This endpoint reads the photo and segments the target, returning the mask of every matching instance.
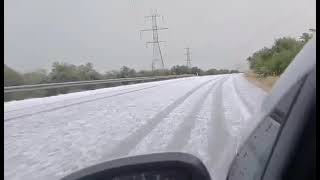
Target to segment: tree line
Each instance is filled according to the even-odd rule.
[[[189,67],[182,65],[178,65],[174,66],[170,69],[158,70],[150,71],[152,70],[144,70],[136,71],[135,69],[125,66],[122,67],[118,70],[107,71],[106,73],[99,73],[94,67],[92,63],[88,63],[76,66],[76,65],[71,64],[63,62],[53,62],[50,73],[42,69],[31,72],[25,73],[21,73],[8,66],[4,63],[4,87],[10,86],[29,85],[47,83],[53,83],[77,81],[92,80],[98,80],[120,78],[142,77],[157,76],[179,75],[186,74],[192,74],[201,76],[206,75],[210,75],[234,73],[238,73],[238,70],[218,69],[213,68],[208,70],[203,70],[197,67]],[[42,97],[79,91],[113,86],[115,85],[119,85],[119,83],[116,84],[87,86],[64,88],[43,90],[39,90],[30,92],[25,92],[13,93],[5,94],[5,101],[20,99],[24,99],[28,97]],[[123,84],[128,84],[126,83],[120,83]]]
[[[25,73],[21,73],[8,66],[4,63],[4,86],[30,85],[33,84],[49,83],[68,82],[75,81],[94,80],[98,80],[118,78],[144,77],[153,76],[181,75],[183,74],[206,75],[226,74],[233,73],[239,73],[239,70],[217,69],[213,68],[205,71],[197,67],[190,68],[186,66],[182,65],[178,65],[174,66],[170,69],[158,70],[150,71],[152,70],[144,70],[136,71],[135,69],[124,66],[117,70],[109,71],[103,74],[95,70],[92,63],[87,63],[83,65],[76,66],[76,65],[60,62],[54,62],[50,73],[47,73],[47,71],[42,69],[31,72]]]
[[[271,48],[265,47],[257,51],[251,56],[247,58],[249,65],[250,69],[257,74],[262,77],[271,76],[278,76],[283,73],[286,68],[303,47],[312,37],[315,32],[315,29],[310,29],[310,32],[304,33],[298,38],[286,37],[280,38],[275,40]]]

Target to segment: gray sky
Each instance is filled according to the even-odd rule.
[[[287,35],[296,37],[310,28],[315,28],[316,22],[316,0],[197,0],[5,0],[4,37],[4,63],[22,72],[43,68],[49,69],[53,61],[62,61],[75,64],[79,64],[87,62],[92,62],[97,70],[103,72],[108,70],[117,69],[124,65],[138,69],[151,69],[152,47],[146,48],[145,42],[152,39],[151,32],[143,33],[141,40],[139,30],[150,27],[150,21],[145,21],[144,16],[149,15],[152,9],[157,9],[158,13],[164,16],[164,22],[160,18],[159,25],[170,29],[159,33],[160,39],[166,41],[162,46],[166,68],[178,64],[185,64],[185,47],[189,46],[191,50],[192,65],[205,69],[212,68],[245,68],[247,63],[245,59],[255,51],[265,46],[270,46],[275,39]]]

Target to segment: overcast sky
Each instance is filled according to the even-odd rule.
[[[316,0],[5,0],[4,37],[4,63],[22,72],[43,68],[49,69],[53,61],[60,61],[77,64],[92,62],[97,70],[104,72],[108,70],[117,69],[124,65],[138,69],[151,69],[152,47],[146,47],[145,42],[152,40],[152,35],[149,31],[140,35],[139,30],[150,27],[150,21],[145,21],[144,16],[149,15],[152,9],[157,9],[158,13],[164,16],[164,21],[159,17],[159,26],[170,28],[159,33],[160,40],[167,41],[161,46],[166,68],[178,64],[185,64],[185,47],[189,46],[191,50],[192,65],[205,69],[212,68],[245,68],[247,63],[245,59],[255,51],[265,46],[270,46],[275,39],[284,36],[291,36],[296,37],[310,28],[315,28],[316,22]]]

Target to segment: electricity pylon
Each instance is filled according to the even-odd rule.
[[[184,49],[186,49],[186,55],[185,53],[187,60],[186,58],[187,66],[187,67],[191,68],[191,61],[190,52],[190,48],[189,47]]]
[[[160,46],[160,42],[166,42],[164,41],[159,41],[159,37],[158,32],[160,30],[165,30],[169,28],[162,27],[158,27],[157,22],[157,18],[161,16],[155,12],[156,13],[153,13],[149,16],[145,16],[145,18],[151,18],[152,22],[152,28],[150,29],[145,29],[141,30],[141,32],[146,31],[152,31],[153,33],[153,40],[151,41],[146,42],[146,44],[152,44],[153,46],[153,53],[152,66],[152,70],[153,72],[156,68],[155,66],[158,61],[160,61],[161,65],[161,69],[164,69],[164,62]],[[159,54],[159,55],[157,54],[158,52]]]

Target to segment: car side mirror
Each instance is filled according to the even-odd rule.
[[[144,155],[129,157],[113,160],[89,167],[73,173],[61,179],[63,180],[211,180],[209,173],[203,163],[199,159],[192,155],[183,153],[168,152],[170,153],[160,153]]]

